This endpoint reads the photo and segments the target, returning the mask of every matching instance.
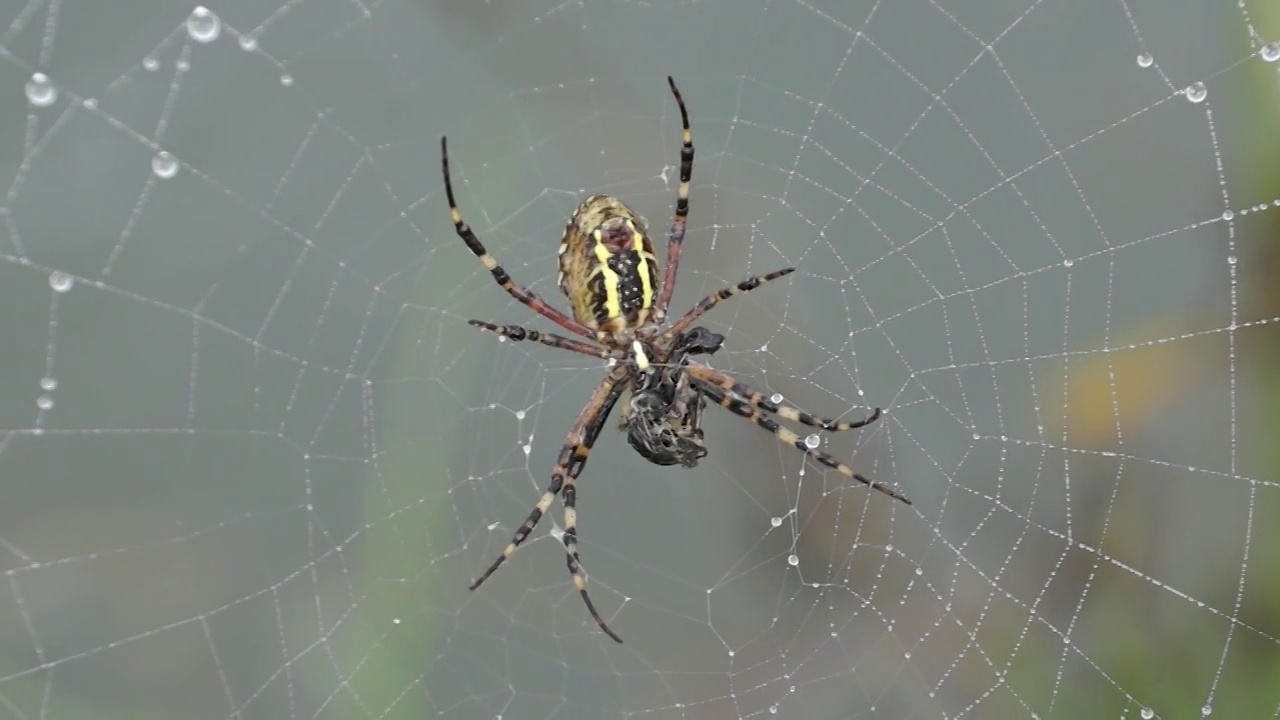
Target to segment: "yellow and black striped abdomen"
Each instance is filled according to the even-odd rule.
[[[641,218],[616,198],[605,196],[589,196],[576,210],[568,223],[559,252],[560,287],[568,299],[575,319],[587,327],[615,338],[648,322],[658,291],[658,270],[652,242]]]

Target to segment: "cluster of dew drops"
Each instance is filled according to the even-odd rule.
[[[1207,88],[1204,82],[1198,81],[1189,85],[1180,92],[1192,103],[1202,103],[1207,97]],[[1274,63],[1280,60],[1280,41],[1273,41],[1262,46],[1258,53],[1259,57],[1265,62]],[[1142,68],[1148,68],[1153,67],[1155,61],[1151,53],[1143,52],[1137,56],[1137,64]]]
[[[214,42],[221,36],[223,27],[221,19],[205,6],[197,6],[187,18],[185,26],[188,37],[197,43],[206,44]],[[52,106],[59,98],[58,88],[47,75],[41,72],[32,73],[24,89],[26,97],[31,106],[39,108]],[[178,174],[181,164],[177,158],[167,151],[161,150],[152,158],[151,169],[155,176],[161,179],[171,179]],[[239,46],[248,53],[258,49],[257,39],[252,35],[239,35]],[[157,72],[160,68],[160,61],[149,54],[141,62],[142,68],[148,72]],[[186,60],[178,60],[175,69],[180,75],[191,68]],[[81,104],[90,111],[97,108],[95,99],[85,98]],[[290,86],[293,82],[292,75],[284,74],[280,78],[281,85]]]

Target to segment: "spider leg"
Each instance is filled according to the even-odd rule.
[[[680,112],[682,123],[682,138],[680,176],[673,222],[670,229],[667,249],[662,291],[656,309],[657,320],[664,318],[675,288],[681,248],[685,232],[688,204],[690,182],[694,156],[689,117],[683,98],[672,77],[668,75],[668,82]]]
[[[828,431],[840,431],[861,428],[874,422],[880,417],[881,409],[875,407],[869,416],[862,420],[854,422],[846,422],[820,418],[792,406],[776,403],[766,397],[759,391],[737,380],[725,373],[701,364],[690,363],[685,366],[686,373],[704,383],[713,384],[724,390],[744,399],[751,405],[791,421]]]
[[[737,294],[752,290],[763,284],[794,272],[795,268],[785,268],[764,275],[751,277],[735,285],[724,288],[704,298],[697,303],[664,332],[664,337],[673,337],[682,332],[702,315],[720,302]]]
[[[625,385],[626,368],[620,364],[599,385],[569,431],[565,443],[560,452],[548,486],[523,523],[514,533],[511,541],[493,563],[470,586],[469,590],[475,590],[504,563],[527,538],[549,508],[557,494],[561,494],[564,507],[564,526],[563,541],[567,556],[567,564],[575,585],[592,617],[609,637],[621,644],[621,638],[609,628],[596,609],[587,592],[585,575],[581,569],[577,543],[576,516],[576,481],[583,470],[589,453]]]
[[[797,434],[778,423],[748,403],[730,396],[720,387],[700,381],[694,381],[708,396],[733,413],[753,421],[757,425],[771,432],[781,442],[795,447],[807,455],[811,455],[820,463],[868,486],[880,492],[909,505],[913,502],[893,488],[868,479],[826,453],[809,449]]]
[[[499,325],[480,320],[469,320],[468,324],[493,332],[513,341],[530,341],[560,349],[604,359],[614,357],[615,353],[608,349],[595,346],[589,343],[551,333],[545,333],[535,330],[529,330],[519,325]]]
[[[523,286],[514,282],[507,273],[488,252],[469,226],[462,218],[454,197],[449,169],[446,138],[441,137],[442,169],[447,199],[450,209],[450,214],[457,233],[471,251],[491,274],[496,282],[514,298],[534,311],[573,333],[589,338],[594,339],[594,333],[548,304],[541,298]]]

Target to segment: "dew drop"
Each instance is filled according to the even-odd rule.
[[[282,74],[280,77],[280,84],[287,87],[292,85],[294,80],[292,75],[288,74]]]
[[[526,415],[526,411],[522,410],[517,410],[515,414],[516,419],[521,420],[525,419]]]
[[[25,93],[29,102],[36,107],[46,107],[53,104],[57,98],[57,89],[45,74],[36,72],[25,85]]]
[[[255,35],[241,35],[238,42],[241,49],[248,52],[252,52],[258,48],[258,41]]]
[[[769,708],[769,713],[772,714],[776,715],[778,712],[778,706],[776,705],[771,705]]]
[[[781,393],[773,393],[769,399],[774,403],[779,403],[783,401],[784,397]]]
[[[67,273],[60,271],[54,271],[49,276],[49,282],[50,286],[55,292],[64,293],[70,290],[74,284],[74,278]]]
[[[194,40],[201,43],[208,43],[217,39],[221,30],[221,21],[216,15],[203,6],[197,6],[188,18],[186,24],[188,35]]]
[[[804,440],[805,446],[810,449],[815,449],[819,447],[820,441],[820,437],[816,432],[807,436]]]
[[[1227,260],[1228,264],[1233,265],[1237,264],[1238,260],[1237,256],[1233,255],[1228,255]]]
[[[1225,210],[1222,215],[1222,219],[1225,221],[1231,221],[1235,216],[1234,212],[1230,210]]]
[[[1142,68],[1148,68],[1152,66],[1154,62],[1153,56],[1148,52],[1143,52],[1137,56],[1137,64]]]
[[[175,64],[176,71],[180,73],[184,73],[190,70],[190,63],[186,60],[178,60]]]
[[[1205,100],[1207,96],[1207,88],[1203,82],[1196,82],[1186,88],[1184,91],[1187,100],[1193,103],[1199,103]]]
[[[159,67],[159,62],[156,58],[148,56],[142,60],[142,67],[149,72],[155,72]]]
[[[46,391],[52,391],[56,389],[58,385],[57,379],[47,376],[40,379],[39,383],[41,388]]]
[[[781,517],[776,516],[771,518],[771,526],[775,528],[781,526],[783,521]]]
[[[787,558],[787,563],[792,566],[798,566],[799,562],[798,556],[794,554],[790,554]]]
[[[1206,717],[1211,715],[1213,711],[1213,707],[1209,704],[1204,704],[1200,710],[1202,716]]]
[[[161,151],[152,160],[152,169],[155,175],[162,179],[172,179],[178,172],[179,168],[179,164],[176,158],[166,151]]]
[[[54,406],[54,400],[50,395],[42,394],[36,399],[37,407],[42,410],[51,410]]]
[[[82,102],[83,107],[88,110],[93,110],[97,108],[97,101],[93,98],[85,98]]]
[[[1074,265],[1074,260],[1070,258],[1063,259],[1063,266],[1069,268]]]
[[[1260,53],[1262,59],[1267,62],[1270,63],[1280,60],[1280,41],[1276,41],[1263,46]]]
[[[1151,708],[1147,707],[1143,707],[1140,712],[1140,717],[1144,720],[1151,720],[1155,717],[1155,713]]]

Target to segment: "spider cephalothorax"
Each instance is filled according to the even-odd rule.
[[[827,453],[811,450],[795,432],[779,424],[773,416],[831,432],[863,427],[879,418],[879,408],[861,422],[842,422],[820,418],[774,401],[729,375],[687,358],[717,352],[725,337],[691,324],[721,301],[791,273],[793,267],[750,278],[705,297],[675,321],[666,325],[667,309],[675,288],[680,251],[685,231],[694,150],[687,110],[673,79],[667,78],[682,119],[680,178],[661,280],[652,240],[642,218],[617,198],[592,194],[581,203],[568,221],[559,250],[559,287],[569,300],[571,318],[510,278],[462,218],[453,194],[445,138],[441,140],[442,166],[446,195],[456,232],[504,290],[533,311],[583,339],[476,320],[468,322],[516,341],[530,341],[610,361],[610,368],[567,433],[548,486],[501,554],[470,586],[474,591],[525,541],[559,494],[564,508],[563,540],[574,585],[600,629],[617,642],[621,641],[600,616],[588,594],[577,547],[576,484],[607,417],[626,390],[631,394],[620,419],[630,445],[653,464],[694,466],[706,453],[700,416],[707,399],[773,433],[782,442],[807,453],[823,465],[907,504],[911,501],[889,487],[867,479]]]

